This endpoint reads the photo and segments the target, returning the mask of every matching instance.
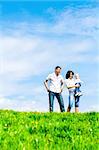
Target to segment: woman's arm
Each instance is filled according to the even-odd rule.
[[[81,87],[78,85],[72,85],[74,86],[70,86],[66,87],[69,89],[72,88]]]

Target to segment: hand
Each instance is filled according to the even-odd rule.
[[[60,93],[62,93],[63,89],[62,88]]]
[[[47,92],[50,92],[49,88],[48,90],[47,88]]]
[[[80,85],[75,85],[76,88],[80,87]]]

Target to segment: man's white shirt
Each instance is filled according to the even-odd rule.
[[[60,93],[61,91],[61,83],[64,82],[62,75],[58,75],[58,76],[54,73],[51,74],[50,73],[46,79],[47,80],[50,82],[49,89],[51,91],[55,93]]]

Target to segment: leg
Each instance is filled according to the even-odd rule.
[[[69,93],[69,104],[67,110],[67,112],[70,112],[71,110],[71,97]]]
[[[79,111],[79,107],[75,107],[75,112],[78,113]]]
[[[74,92],[69,92],[69,104],[67,110],[67,112],[70,112],[72,107],[73,107],[74,99]]]
[[[68,105],[67,112],[70,112],[71,110],[71,109]]]
[[[76,87],[75,90],[75,95],[78,91],[79,93],[79,87]],[[79,85],[79,83],[74,84],[77,85]]]
[[[80,97],[78,96],[76,96],[75,99],[75,112],[79,112],[79,101]]]
[[[50,91],[49,94],[49,111],[52,112],[53,112],[53,108],[54,96],[55,96],[53,92]]]
[[[56,93],[56,97],[60,106],[60,108],[61,112],[65,112],[64,104],[62,95],[60,93]]]
[[[78,83],[79,87],[78,88],[78,92],[81,92],[80,87],[81,87],[81,83]]]

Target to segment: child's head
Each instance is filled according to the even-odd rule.
[[[80,79],[80,77],[78,73],[76,73],[75,76],[76,79]]]

